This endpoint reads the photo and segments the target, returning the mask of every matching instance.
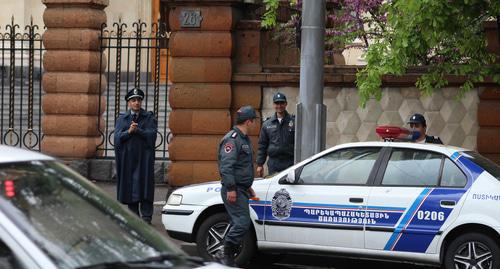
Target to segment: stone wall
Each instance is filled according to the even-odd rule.
[[[383,89],[383,95],[380,101],[373,99],[369,101],[364,109],[359,106],[359,97],[356,89],[347,87],[326,87],[324,93],[324,103],[327,107],[327,136],[326,141],[327,147],[349,142],[366,141],[374,141],[379,140],[375,132],[376,125],[384,125],[407,126],[406,123],[412,113],[423,113],[427,120],[428,134],[440,136],[445,144],[472,149],[476,149],[476,142],[478,130],[477,114],[479,101],[478,90],[470,91],[459,101],[456,97],[458,88],[447,88],[437,91],[431,96],[422,96],[417,88],[405,87],[392,87]],[[288,97],[288,111],[295,114],[299,91],[298,87],[280,87],[263,87],[263,108],[262,113],[265,118],[273,114],[272,97],[275,92],[280,91]]]

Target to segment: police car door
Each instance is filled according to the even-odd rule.
[[[366,248],[391,251],[401,251],[421,253],[436,253],[437,238],[444,227],[452,222],[456,215],[450,216],[451,212],[456,208],[458,213],[458,202],[464,193],[467,179],[463,172],[448,157],[436,152],[406,148],[394,148],[387,153],[376,177],[375,184],[369,196],[367,207],[367,215],[374,221],[367,222],[365,239]]]
[[[372,171],[382,148],[378,147],[351,147],[337,150],[324,155],[296,169],[296,182],[292,184],[286,182],[282,179],[271,184],[267,197],[269,206],[265,213],[264,220],[266,241],[299,244],[356,248],[364,248],[365,205],[371,186],[371,181],[376,174]]]

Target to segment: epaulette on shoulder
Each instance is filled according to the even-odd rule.
[[[233,131],[233,133],[229,136],[232,138],[236,138],[238,134],[236,133],[238,132]]]
[[[264,122],[270,119],[272,117],[266,117],[264,120]]]

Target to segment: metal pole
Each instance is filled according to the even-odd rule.
[[[299,102],[297,106],[296,135],[295,142],[295,162],[301,161],[319,152],[325,148],[326,118],[326,106],[323,105],[324,67],[325,18],[325,13],[326,5],[325,0],[304,0],[302,11],[301,47],[300,85]]]

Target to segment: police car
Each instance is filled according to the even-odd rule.
[[[129,212],[87,180],[52,158],[38,153],[0,145],[0,268],[7,269],[31,268],[42,269],[69,268],[207,268],[224,268],[216,263],[206,264],[200,259],[188,257],[171,242],[164,238],[150,226]]]
[[[257,197],[250,201],[252,226],[240,249],[236,262],[242,265],[257,253],[286,253],[293,252],[349,255],[369,258],[406,261],[420,264],[441,265],[445,268],[500,268],[500,167],[474,151],[448,146],[401,142],[359,142],[335,146],[309,158],[270,178],[257,180],[252,184]],[[223,239],[228,229],[228,219],[220,195],[220,182],[214,182],[180,188],[171,194],[163,210],[162,220],[169,236],[189,242],[196,242],[200,255],[207,259],[215,258],[223,247]]]

